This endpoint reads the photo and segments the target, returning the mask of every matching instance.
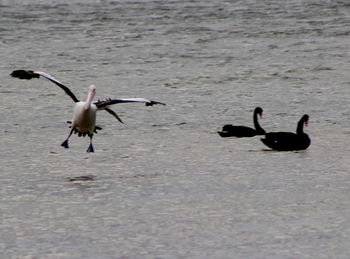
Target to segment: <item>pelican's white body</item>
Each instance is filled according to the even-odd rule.
[[[86,101],[81,101],[77,102],[75,107],[74,109],[72,123],[72,129],[74,129],[83,134],[89,134],[89,136],[92,136],[95,128],[96,120],[97,106],[94,104],[92,104],[93,99],[95,95],[95,87],[96,86],[92,85],[90,87],[88,96]]]
[[[87,108],[86,103],[86,102],[81,101],[77,103],[76,104],[74,108],[72,123],[72,129],[76,129],[79,132],[89,134],[93,134],[95,128],[96,122],[96,118],[97,108],[95,104],[90,104]]]

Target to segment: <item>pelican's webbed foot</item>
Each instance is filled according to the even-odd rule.
[[[92,144],[90,142],[90,144],[87,150],[88,153],[93,152],[94,152],[94,149]]]
[[[68,143],[68,139],[67,139],[60,145],[65,148],[69,148]]]
[[[87,150],[88,153],[93,152],[94,152],[94,149],[92,144],[92,140],[93,134],[89,134],[90,140],[90,144]]]
[[[68,143],[68,141],[70,137],[74,131],[74,129],[72,129],[69,134],[67,138],[61,145],[61,146],[65,148],[69,148]]]

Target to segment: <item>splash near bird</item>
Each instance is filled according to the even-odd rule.
[[[88,95],[86,101],[80,101],[71,91],[71,90],[56,79],[48,74],[44,72],[28,70],[16,70],[11,73],[11,76],[17,78],[30,80],[30,79],[43,77],[54,83],[62,89],[75,102],[75,105],[73,113],[73,117],[71,122],[71,130],[67,138],[63,142],[61,146],[68,148],[68,141],[73,133],[77,133],[79,137],[88,135],[90,139],[90,143],[88,147],[87,152],[95,152],[92,143],[93,134],[102,128],[96,126],[96,115],[97,111],[102,110],[106,111],[112,115],[122,123],[124,122],[120,118],[114,111],[109,108],[110,105],[121,103],[130,103],[134,102],[139,103],[145,103],[147,107],[157,104],[166,105],[160,102],[148,100],[144,98],[137,98],[115,99],[107,99],[102,101],[92,102],[96,92],[94,84],[90,86]]]

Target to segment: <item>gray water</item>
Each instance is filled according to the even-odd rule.
[[[0,80],[1,145],[0,156],[0,246],[1,258],[350,258],[350,110],[348,105],[350,93],[350,5],[347,0],[329,1],[324,0],[174,1],[72,0],[66,1],[0,0],[0,47],[1,51]],[[87,154],[88,139],[72,136],[68,150],[59,145],[70,133],[66,121],[72,118],[73,101],[60,89],[46,79],[20,80],[8,76],[14,69],[32,69],[47,72],[66,84],[81,99],[86,98],[89,84],[96,84],[97,98],[143,97],[167,103],[167,106],[146,107],[140,104],[120,104],[113,107],[126,124],[122,124],[105,112],[99,112],[97,122],[103,129],[94,138],[95,153]],[[225,124],[252,125],[252,112],[257,105],[264,108],[264,117],[260,122],[265,131],[294,131],[299,118],[306,113],[310,116],[309,126],[305,130],[313,140],[311,146],[304,152],[270,152],[257,137],[245,139],[222,139],[216,133]],[[77,180],[78,176],[93,176],[91,181]]]

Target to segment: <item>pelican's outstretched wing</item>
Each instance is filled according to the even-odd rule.
[[[108,108],[104,108],[106,111],[112,115],[117,119],[118,119],[119,122],[124,123],[118,115],[112,110]]]
[[[109,99],[102,101],[100,101],[100,100],[94,103],[99,110],[105,110],[116,118],[122,123],[124,123],[123,122],[117,114],[112,110],[107,107],[110,105],[121,103],[129,103],[133,102],[140,103],[145,103],[147,107],[148,106],[151,106],[157,104],[165,105],[165,104],[160,102],[148,100],[143,98],[127,98],[125,99]]]
[[[102,101],[98,100],[100,101],[94,103],[97,107],[99,109],[106,109],[107,106],[120,103],[129,103],[133,102],[140,103],[145,103],[146,106],[152,106],[156,104],[158,104],[165,105],[165,104],[160,102],[148,100],[144,98],[127,98],[123,99],[109,99]]]
[[[46,73],[38,71],[26,70],[16,70],[11,73],[12,78],[13,77],[15,77],[21,79],[25,79],[29,80],[33,78],[40,78],[40,76],[41,76],[49,80],[57,85],[62,89],[64,90],[67,95],[71,97],[74,102],[79,102],[79,101],[76,96],[72,93],[70,89],[64,85],[59,81],[53,77]]]

